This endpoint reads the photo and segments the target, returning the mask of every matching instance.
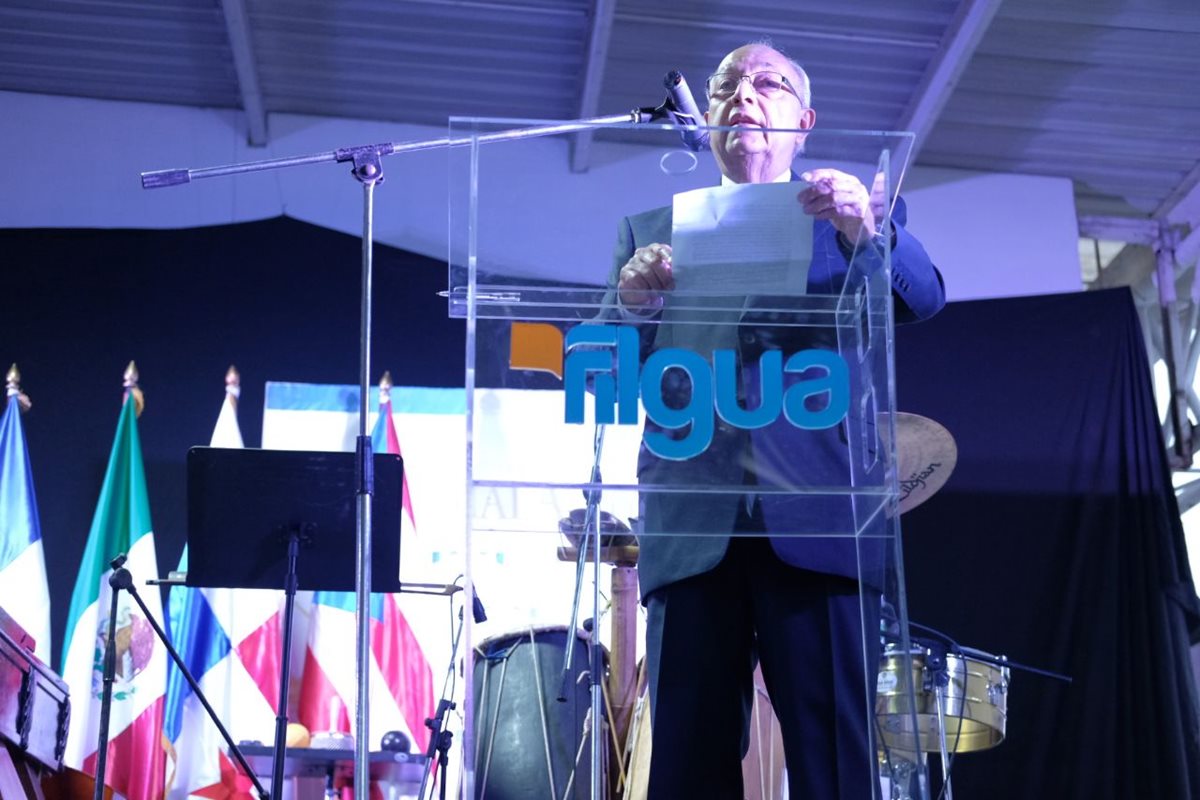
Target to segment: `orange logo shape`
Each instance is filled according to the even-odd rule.
[[[550,373],[561,380],[563,376],[563,348],[564,338],[562,332],[552,324],[542,323],[514,322],[511,327],[509,368],[514,369],[536,370]]]

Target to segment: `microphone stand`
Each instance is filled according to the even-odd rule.
[[[418,800],[425,800],[426,788],[432,776],[435,753],[441,777],[440,797],[445,800],[448,754],[452,741],[452,732],[446,730],[448,712],[455,709],[456,705],[450,698],[456,659],[460,639],[464,626],[464,606],[459,609],[458,619],[458,627],[453,637],[451,654],[443,688],[434,717],[425,720],[425,725],[432,731],[426,751],[426,760]],[[482,604],[476,595],[472,595],[473,621],[478,624],[486,621],[486,614]]]
[[[143,172],[140,176],[143,189],[161,188],[185,184],[198,179],[244,174],[312,164],[354,162],[357,171],[359,157],[365,155],[378,157],[429,150],[468,146],[476,142],[487,143],[514,140],[581,131],[600,125],[628,123],[637,124],[649,123],[670,117],[669,109],[664,106],[637,108],[622,114],[575,120],[558,124],[514,129],[471,137],[441,138],[409,142],[394,142],[346,147],[307,155],[252,161],[214,167],[169,169]],[[383,179],[380,171],[377,178],[377,182]]]
[[[589,664],[590,716],[592,722],[590,735],[591,787],[591,800],[601,800],[602,794],[601,742],[602,718],[602,661],[599,632],[601,542],[599,505],[602,492],[598,487],[602,479],[600,465],[606,426],[597,423],[594,434],[594,457],[589,479],[589,489],[585,492],[586,508],[583,530],[579,540],[573,601],[557,701],[566,702],[569,688],[574,685],[571,676],[574,649],[573,640],[578,624],[583,581],[589,541],[592,547],[593,602],[594,618],[588,642]]]
[[[165,633],[138,593],[130,572],[124,566],[127,560],[126,554],[120,554],[109,563],[113,570],[108,581],[110,588],[110,603],[107,638],[105,646],[102,691],[95,779],[94,800],[103,800],[104,795],[113,685],[115,677],[116,651],[115,640],[120,591],[125,590],[134,600],[193,691],[229,748],[229,752],[243,772],[250,780],[261,798],[279,800],[280,794],[269,794],[263,786],[213,709],[201,689]]]
[[[372,308],[372,276],[374,188],[383,181],[382,157],[396,154],[523,139],[580,131],[603,125],[626,123],[648,123],[668,116],[664,105],[658,109],[636,108],[627,113],[457,138],[443,138],[405,143],[390,142],[348,147],[309,155],[262,160],[215,167],[156,170],[141,173],[142,188],[151,189],[182,185],[198,179],[229,176],[320,163],[353,163],[351,174],[363,186],[363,208],[360,309],[360,393],[358,434],[356,438],[356,708],[354,786],[357,800],[369,799],[369,612],[371,577],[371,505],[373,485],[371,440],[366,427],[370,384],[370,339]],[[277,711],[286,718],[286,708]]]

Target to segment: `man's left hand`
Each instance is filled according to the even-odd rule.
[[[862,182],[856,176],[831,168],[823,168],[806,171],[799,176],[811,185],[798,194],[798,198],[805,212],[816,219],[827,220],[852,244],[859,244],[869,239],[876,231],[876,221],[869,194]]]

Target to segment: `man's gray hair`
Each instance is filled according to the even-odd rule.
[[[804,68],[794,59],[778,46],[767,36],[742,46],[756,45],[769,47],[777,52],[785,58],[800,80],[800,85],[794,87],[804,108],[811,108],[812,93],[810,80]]]

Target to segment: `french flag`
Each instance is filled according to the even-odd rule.
[[[35,641],[35,655],[44,663],[50,663],[50,602],[38,511],[27,448],[20,416],[23,398],[17,386],[18,375],[15,366],[9,373],[7,406],[0,423],[0,519],[0,604]]]

